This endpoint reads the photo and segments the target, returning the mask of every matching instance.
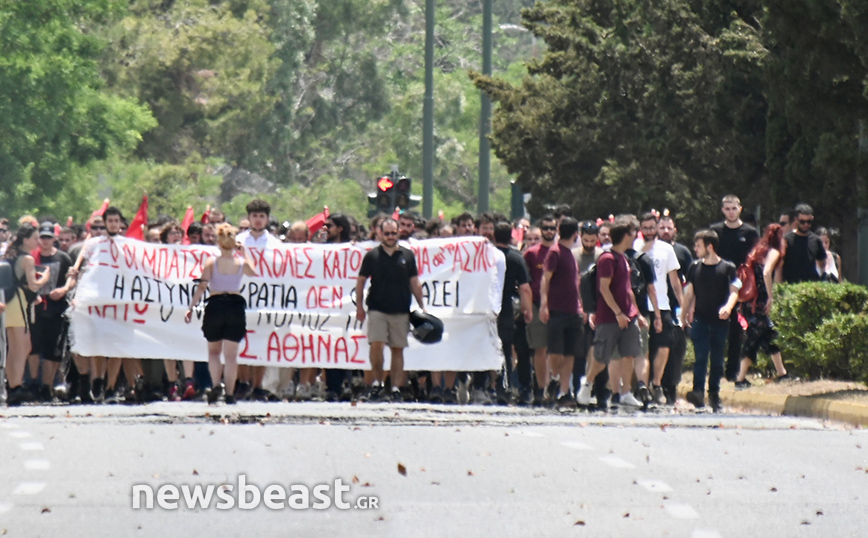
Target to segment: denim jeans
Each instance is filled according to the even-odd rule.
[[[706,377],[708,369],[709,357],[711,364],[710,376],[708,382],[708,394],[719,394],[720,381],[724,374],[726,343],[730,324],[714,325],[695,319],[690,330],[696,358],[694,369],[693,391],[704,394]]]

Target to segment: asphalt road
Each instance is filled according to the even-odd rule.
[[[868,432],[814,420],[737,414],[696,414],[682,409],[617,415],[557,414],[518,409],[375,404],[243,404],[228,408],[185,403],[127,407],[31,407],[0,410],[0,535],[29,537],[244,536],[625,536],[722,537],[865,536],[868,477]],[[303,504],[301,490],[334,483],[338,478],[346,488],[337,500],[349,508],[336,508],[333,494],[326,509],[286,508],[285,497],[295,494],[294,503]],[[207,508],[186,506],[183,494],[198,486],[215,490]],[[254,486],[260,495],[259,507],[240,509],[238,503],[254,504]],[[222,491],[235,506],[215,495],[221,484],[234,486]],[[153,508],[146,509],[148,487],[154,491]],[[312,493],[308,504],[325,504]]]

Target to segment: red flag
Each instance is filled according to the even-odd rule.
[[[313,236],[318,230],[322,228],[329,216],[329,211],[328,206],[324,206],[322,213],[317,214],[306,221],[307,226],[309,230],[310,236]]]
[[[399,208],[397,207],[396,207],[392,215],[392,219],[397,221],[399,218],[401,213]]]
[[[202,224],[206,224],[210,222],[210,216],[211,208],[210,204],[206,207],[206,211],[202,214],[200,221]]]
[[[512,237],[516,245],[520,245],[523,241],[525,233],[523,226],[518,228],[513,228],[512,233]]]
[[[189,245],[190,243],[187,233],[187,230],[194,221],[195,217],[194,211],[192,206],[188,206],[185,216],[181,224],[181,227],[184,232],[184,238],[182,244]]]
[[[107,197],[103,202],[101,208],[92,212],[91,218],[95,217],[96,216],[102,216],[105,211],[109,206],[110,201]]]
[[[144,194],[141,204],[128,229],[126,237],[142,240],[144,240],[144,229],[148,222],[148,196]]]

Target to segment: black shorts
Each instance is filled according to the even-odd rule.
[[[661,311],[662,330],[659,334],[654,331],[654,311],[650,314],[649,337],[649,347],[657,349],[662,348],[671,348],[673,343],[673,329],[671,312],[670,310]]]
[[[222,340],[228,340],[234,342],[240,342],[246,337],[246,302],[242,296],[234,294],[225,294],[210,297],[207,301],[202,322],[202,330],[207,342],[218,342]]]
[[[742,351],[742,356],[747,358],[755,363],[757,358],[758,351],[762,350],[769,355],[780,352],[780,348],[775,343],[778,333],[773,323],[769,317],[763,313],[754,313],[745,305],[742,309],[742,313],[748,322],[748,327],[746,331]]]
[[[583,321],[581,316],[577,314],[571,314],[560,312],[550,312],[550,318],[547,324],[547,343],[548,353],[575,357],[577,346],[582,340],[581,336],[583,332]]]
[[[36,314],[34,322],[30,324],[30,332],[32,348],[32,354],[38,355],[43,359],[54,362],[60,362],[62,359],[64,348],[66,318],[62,315],[58,315],[50,317],[43,317],[39,314]]]

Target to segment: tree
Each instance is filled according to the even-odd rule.
[[[767,67],[769,85],[768,146],[768,170],[774,186],[773,197],[781,208],[788,208],[799,202],[808,202],[815,210],[817,221],[840,227],[843,243],[845,273],[852,279],[856,272],[857,208],[868,205],[868,178],[865,173],[867,161],[865,153],[859,151],[860,135],[864,137],[868,116],[868,6],[864,1],[827,0],[766,0],[766,15],[764,19],[764,43],[770,52]]]
[[[141,139],[141,134],[156,125],[148,109],[133,99],[124,99],[107,92],[100,77],[97,63],[103,43],[95,34],[95,30],[121,13],[123,2],[112,0],[81,2],[70,0],[36,0],[24,2],[5,0],[0,3],[0,132],[3,142],[0,146],[0,208],[7,214],[45,210],[51,212],[76,209],[56,206],[65,187],[80,193],[88,189],[70,183],[85,179],[78,171],[89,162],[132,151]],[[87,201],[83,200],[75,203],[85,205]]]
[[[761,83],[763,51],[754,18],[711,2],[628,0],[551,0],[524,11],[524,25],[549,47],[541,60],[528,63],[529,75],[518,85],[474,74],[474,81],[498,104],[493,123],[493,148],[511,172],[516,173],[523,188],[533,194],[532,209],[539,214],[544,203],[567,202],[581,218],[669,206],[680,218],[683,230],[705,225],[718,217],[719,197],[729,192],[749,192],[764,184],[763,151],[765,104]]]

